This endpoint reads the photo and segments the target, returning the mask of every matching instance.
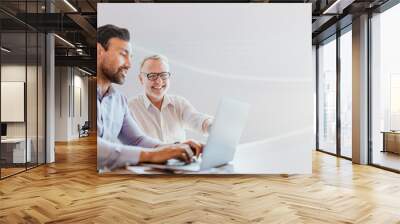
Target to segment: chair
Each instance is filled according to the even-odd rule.
[[[78,128],[79,138],[83,137],[87,137],[89,134],[90,125],[89,121],[85,121],[85,122],[81,127],[79,123],[78,125]]]

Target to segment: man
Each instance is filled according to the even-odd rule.
[[[141,65],[139,79],[144,88],[144,94],[133,99],[129,102],[129,108],[138,124],[146,134],[163,142],[168,143],[180,142],[186,139],[185,133],[185,129],[190,129],[198,132],[204,134],[208,133],[209,128],[211,124],[211,117],[207,115],[200,113],[184,98],[179,96],[167,95],[170,84],[170,70],[167,58],[160,55],[154,55],[144,59]]]
[[[189,163],[193,154],[198,155],[202,149],[202,145],[192,141],[188,141],[181,144],[161,145],[160,142],[147,136],[140,130],[128,109],[126,97],[113,87],[112,83],[119,84],[123,84],[125,80],[127,73],[131,66],[131,48],[129,31],[125,29],[112,25],[106,25],[98,28],[97,35],[97,117],[98,136],[97,138],[98,156],[98,168],[101,169],[107,168],[112,169],[130,164],[134,165],[142,162],[153,163],[163,163],[172,158],[176,158]]]

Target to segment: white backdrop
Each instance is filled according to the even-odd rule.
[[[104,3],[98,5],[98,26],[112,24],[130,29],[133,47],[133,66],[124,85],[118,88],[129,98],[144,92],[137,78],[139,71],[139,66],[144,57],[157,53],[164,55],[169,58],[172,76],[169,93],[184,96],[200,111],[214,115],[220,97],[228,96],[242,100],[251,104],[250,116],[242,137],[241,144],[257,141],[274,141],[278,139],[288,141],[293,137],[304,139],[301,145],[297,145],[300,151],[305,149],[311,164],[311,149],[315,147],[313,134],[314,126],[314,100],[314,80],[312,66],[311,13],[311,4],[262,4],[258,3],[230,4],[154,4],[150,3],[138,4],[114,4]]]

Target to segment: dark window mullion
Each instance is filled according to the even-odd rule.
[[[26,23],[25,28],[25,79],[24,98],[25,98],[24,103],[24,110],[25,130],[25,169],[26,171],[28,167],[27,164],[27,157],[28,159],[27,151],[28,147],[27,136],[27,123],[28,125],[27,118],[27,88],[28,74],[27,76],[28,70],[28,27]],[[27,0],[25,2],[25,21],[27,21]]]
[[[367,126],[368,138],[367,136],[368,144],[367,146],[368,150],[368,157],[367,155],[368,164],[373,164],[373,157],[372,126],[372,75],[371,70],[372,72],[371,56],[372,58],[372,27],[371,23],[372,17],[372,12],[370,11],[368,12],[367,29],[367,45],[368,49],[367,56],[367,67],[368,65],[367,74],[367,83],[368,87],[367,92],[367,102],[368,106],[367,116],[368,122]]]
[[[39,68],[39,34],[40,33],[36,32],[36,76],[36,166],[40,165],[39,164]],[[39,14],[39,1],[37,0],[36,3],[36,13]]]
[[[341,74],[340,53],[340,37],[341,33],[339,29],[336,33],[336,152],[337,156],[341,157],[341,109],[340,105],[341,101]]]
[[[316,63],[316,100],[316,149],[319,149],[319,45],[316,45],[316,51],[315,49],[316,59],[315,57]]]

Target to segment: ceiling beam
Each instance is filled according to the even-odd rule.
[[[58,66],[74,66],[85,67],[89,68],[94,71],[96,70],[96,65],[97,65],[95,57],[87,56],[55,56],[55,65]]]
[[[80,26],[87,36],[86,41],[90,46],[95,46],[96,44],[96,35],[97,31],[96,30],[82,15],[73,13],[75,14],[67,14],[68,17],[72,20],[78,25]]]

